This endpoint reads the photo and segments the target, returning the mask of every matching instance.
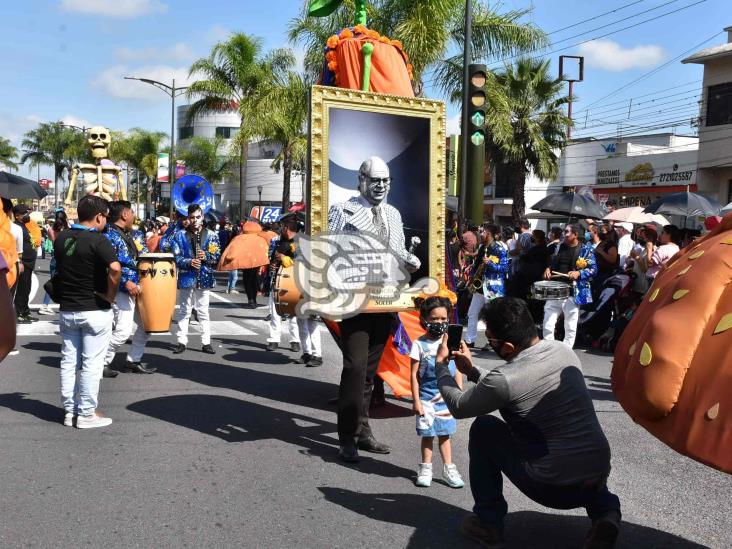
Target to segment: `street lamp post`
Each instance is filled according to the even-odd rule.
[[[263,189],[263,185],[259,185],[258,187],[257,185],[258,195],[258,216],[261,221],[262,218],[262,202],[261,197]]]
[[[131,77],[124,77],[125,79],[136,80],[152,85],[165,92],[171,99],[171,129],[170,138],[171,150],[169,160],[169,187],[170,197],[169,216],[173,218],[173,209],[172,192],[176,176],[175,143],[175,98],[185,92],[188,87],[176,87],[174,77],[172,80],[172,86],[152,79]],[[162,186],[158,191],[160,196],[162,193]]]

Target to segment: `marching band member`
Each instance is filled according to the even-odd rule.
[[[496,225],[486,224],[482,228],[483,242],[478,251],[474,261],[469,283],[470,285],[475,277],[479,278],[480,286],[473,294],[468,313],[468,325],[465,340],[467,346],[473,348],[477,337],[478,318],[485,304],[490,300],[505,295],[505,278],[510,266],[507,249],[500,245],[496,238],[500,231]],[[482,274],[477,271],[482,270]]]
[[[126,364],[128,369],[136,373],[153,374],[157,368],[145,367],[140,362],[149,336],[144,330],[136,305],[136,298],[140,293],[139,278],[137,270],[137,261],[139,253],[147,253],[144,244],[138,246],[131,230],[134,219],[130,201],[121,201],[110,202],[108,223],[103,234],[112,245],[122,269],[119,286],[113,307],[113,330],[105,360],[103,373],[104,377],[116,377],[118,373],[109,367],[113,361],[118,347],[125,343],[134,331],[131,348],[127,356]]]
[[[304,224],[298,218],[296,213],[283,215],[279,221],[281,226],[280,235],[270,240],[270,278],[274,277],[281,266],[287,267],[291,266],[295,255],[295,245],[294,238]],[[270,315],[269,328],[269,334],[266,347],[267,351],[277,350],[280,342],[283,322],[288,332],[290,349],[293,352],[300,352],[300,338],[297,320],[295,317],[284,319],[277,313],[275,306],[276,292],[273,288],[269,295],[269,311]]]
[[[580,310],[580,306],[593,302],[590,283],[597,273],[597,265],[592,244],[581,244],[579,240],[576,226],[570,224],[564,228],[564,242],[560,245],[556,253],[548,258],[550,262],[544,274],[544,279],[549,280],[553,278],[553,272],[563,273],[568,276],[556,279],[576,284],[573,295],[567,298],[559,300],[550,300],[545,302],[543,326],[543,337],[547,340],[553,340],[555,327],[560,313],[564,313],[564,342],[571,350],[575,341]]]
[[[196,311],[202,334],[202,352],[209,354],[216,354],[211,344],[211,336],[209,316],[209,290],[215,286],[214,271],[220,258],[221,250],[217,233],[204,227],[204,214],[199,204],[191,204],[188,208],[188,229],[176,231],[171,240],[171,250],[175,257],[175,261],[178,268],[179,309],[176,329],[177,344],[172,354],[180,354],[185,351],[188,341],[188,327],[192,310]]]

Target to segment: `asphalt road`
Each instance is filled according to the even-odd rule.
[[[8,357],[0,367],[0,522],[0,547],[286,547],[475,547],[456,532],[457,524],[473,504],[469,488],[454,490],[437,481],[427,490],[413,486],[419,449],[409,402],[391,399],[373,414],[376,436],[394,448],[390,456],[365,455],[355,467],[336,460],[335,412],[326,402],[337,393],[340,353],[330,336],[324,336],[324,366],[310,369],[294,363],[295,355],[286,350],[265,352],[265,306],[254,310],[240,308],[241,296],[228,296],[218,287],[212,305],[215,357],[200,353],[200,339],[194,336],[185,355],[171,355],[172,336],[153,337],[144,360],[160,369],[156,375],[120,374],[118,378],[102,380],[99,409],[115,420],[109,428],[84,431],[62,427],[58,375],[60,341],[52,318],[21,330],[18,356]],[[613,451],[613,470],[608,484],[622,498],[623,522],[620,548],[732,547],[732,478],[673,452],[632,422],[616,403],[609,389],[610,356],[579,352],[598,414]],[[506,484],[509,513],[505,531],[510,548],[580,547],[590,523],[582,510],[563,512],[540,507]],[[470,421],[461,421],[453,443],[454,459],[467,481],[467,437]],[[435,471],[442,471],[437,456]]]

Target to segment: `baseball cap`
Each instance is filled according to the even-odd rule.
[[[621,222],[623,223],[617,223],[616,222],[615,227],[619,227],[624,229],[626,232],[631,233],[633,232],[633,226],[631,223],[625,222]]]
[[[17,204],[13,209],[13,213],[16,215],[22,215],[28,212],[29,211],[29,207],[27,205],[23,204]]]

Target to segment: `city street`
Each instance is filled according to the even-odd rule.
[[[255,310],[240,307],[246,297],[226,294],[220,283],[211,298],[214,357],[200,353],[200,339],[194,335],[185,354],[171,355],[172,335],[153,336],[143,361],[158,368],[155,375],[123,374],[101,381],[100,410],[115,420],[111,427],[86,431],[63,427],[59,396],[60,341],[54,316],[18,328],[19,355],[8,357],[0,366],[1,509],[0,545],[4,547],[411,547],[475,547],[458,534],[457,525],[473,504],[469,487],[454,491],[436,478],[430,488],[416,488],[413,483],[420,453],[410,402],[387,398],[387,405],[373,412],[376,437],[393,447],[390,456],[364,454],[356,466],[338,462],[335,408],[327,402],[337,394],[341,356],[332,338],[324,331],[324,366],[310,369],[293,362],[298,357],[283,346],[279,352],[265,352],[266,331],[264,298]],[[578,350],[597,413],[614,452],[610,488],[622,498],[623,522],[619,548],[732,547],[732,477],[677,454],[633,423],[616,402],[609,386],[611,356]],[[580,547],[590,524],[582,509],[566,512],[539,507],[508,484],[504,487],[510,509],[505,532],[509,548]],[[453,456],[467,483],[468,471],[467,444],[470,421],[464,420],[453,442]],[[480,351],[478,365],[495,364],[494,355]],[[39,260],[41,286],[47,276],[48,260]],[[123,353],[114,365],[123,371]],[[442,472],[437,454],[434,471]],[[34,300],[36,313],[43,291]]]

